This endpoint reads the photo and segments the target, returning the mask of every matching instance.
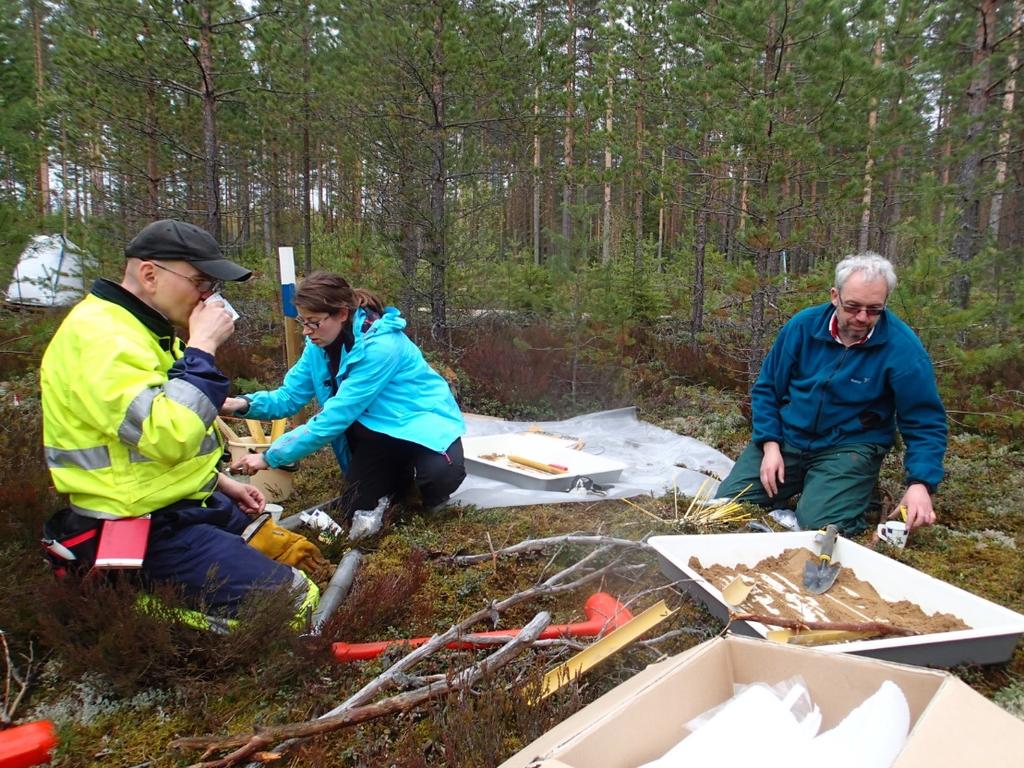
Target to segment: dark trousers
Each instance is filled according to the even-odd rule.
[[[251,521],[230,499],[216,491],[205,502],[189,501],[178,502],[153,513],[147,551],[141,571],[142,578],[149,583],[168,583],[180,586],[189,604],[206,612],[233,615],[244,597],[256,589],[274,590],[293,583],[292,569],[273,560],[244,542],[240,534]]]
[[[443,504],[465,479],[464,457],[461,439],[457,438],[444,452],[437,452],[416,443],[399,439],[367,428],[357,422],[346,431],[351,456],[349,468],[346,474],[347,486],[341,498],[339,511],[349,520],[355,510],[373,510],[383,496],[393,497],[404,494],[414,483],[419,492],[424,509],[430,510]]]
[[[866,529],[865,515],[884,458],[888,450],[885,446],[866,444],[843,445],[814,451],[802,451],[787,444],[781,446],[785,469],[785,480],[774,497],[768,495],[760,480],[760,468],[763,452],[760,446],[750,442],[715,495],[732,498],[741,493],[740,500],[770,508],[777,507],[794,495],[801,494],[795,511],[800,527],[804,529],[820,529],[833,522],[846,535],[854,535]]]

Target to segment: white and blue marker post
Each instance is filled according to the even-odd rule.
[[[298,323],[294,321],[298,314],[294,301],[296,289],[296,279],[294,255],[294,249],[290,247],[278,247],[282,310],[285,320],[285,339],[287,364],[289,368],[294,365],[302,351],[302,337]]]

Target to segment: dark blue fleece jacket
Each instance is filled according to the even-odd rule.
[[[943,459],[947,443],[946,414],[938,393],[930,358],[915,333],[888,309],[881,314],[870,338],[861,345],[846,347],[836,342],[828,329],[834,306],[827,304],[802,310],[782,328],[762,367],[752,390],[753,440],[758,444],[775,441],[808,451],[848,444],[893,445],[897,424],[906,445],[905,466],[908,483],[922,482],[933,492],[943,476]]]

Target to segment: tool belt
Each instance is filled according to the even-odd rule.
[[[95,561],[100,532],[103,521],[77,514],[69,508],[60,508],[44,523],[41,544],[45,557],[57,578],[63,578],[70,574],[83,575],[91,569]]]

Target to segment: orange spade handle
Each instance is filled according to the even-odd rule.
[[[607,593],[599,592],[589,597],[583,608],[588,621],[569,624],[548,626],[537,639],[554,639],[565,636],[591,637],[623,625],[633,618],[631,612],[619,601]],[[419,637],[403,640],[394,640],[353,644],[340,642],[332,644],[332,654],[336,660],[342,662],[372,659],[394,646],[417,647],[429,641],[431,637]],[[447,644],[446,647],[456,649],[468,649],[491,643],[473,641],[497,637],[509,637],[519,633],[520,628],[468,634]]]
[[[0,768],[25,768],[50,762],[52,751],[57,744],[56,731],[52,722],[48,720],[40,720],[0,731]]]

